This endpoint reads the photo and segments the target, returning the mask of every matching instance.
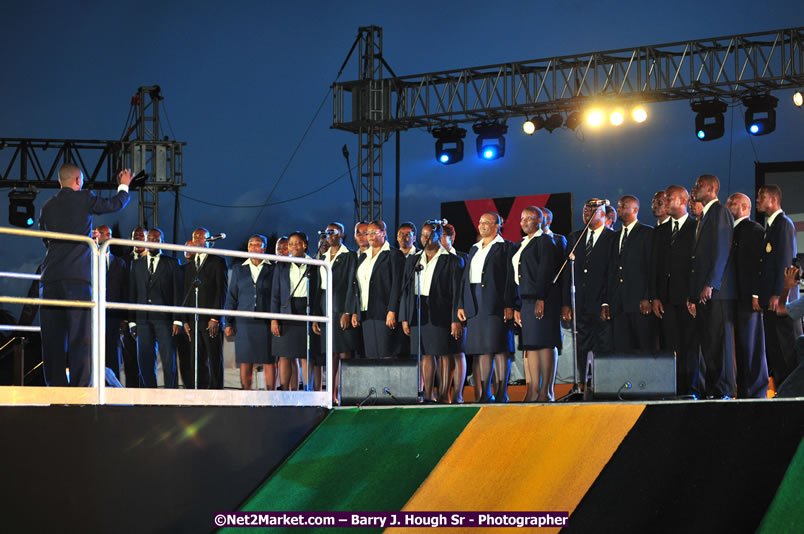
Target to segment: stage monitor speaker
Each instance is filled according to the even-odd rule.
[[[341,361],[341,406],[370,405],[387,405],[418,404],[418,383],[417,360],[365,360],[347,359]]]
[[[617,353],[613,354],[595,354],[593,366],[594,388],[594,399],[612,399],[627,400],[672,398],[676,396],[676,379],[675,353],[646,354],[632,354]]]

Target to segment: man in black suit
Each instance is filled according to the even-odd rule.
[[[87,308],[74,308],[42,306],[40,310],[44,378],[48,386],[89,386],[91,374],[91,311]],[[60,167],[58,174],[61,188],[58,194],[48,200],[41,209],[39,224],[40,230],[90,236],[94,214],[110,213],[122,210],[129,202],[128,185],[131,180],[131,173],[128,169],[119,173],[118,178],[120,185],[116,195],[109,199],[99,198],[89,191],[82,191],[84,176],[79,167],[71,163],[66,163]],[[78,300],[91,301],[91,251],[85,242],[45,239],[46,255],[43,263],[40,285],[41,297],[45,299]],[[66,371],[68,364],[70,368],[70,378],[68,383]]]
[[[156,367],[156,345],[158,341],[162,364],[165,388],[176,388],[177,382],[174,336],[179,334],[181,327],[180,314],[171,314],[160,312],[136,311],[134,315],[136,320],[129,323],[132,335],[137,339],[138,361],[143,387],[157,388]],[[131,303],[172,306],[178,306],[181,302],[182,275],[176,259],[162,254],[159,248],[148,248],[148,254],[133,262],[131,269],[131,278],[129,297]],[[163,243],[163,232],[157,228],[148,230],[147,243]]]
[[[105,352],[106,367],[113,371],[119,381],[120,375],[121,336],[127,329],[126,312],[122,310],[106,310]],[[100,258],[101,266],[107,268],[106,287],[106,302],[127,302],[128,296],[129,267],[124,258],[112,255],[108,248],[105,257]],[[96,235],[95,240],[99,247],[105,242],[113,237],[111,229],[108,225],[100,225],[95,230]]]
[[[137,359],[137,343],[126,324],[121,337],[122,353],[122,357],[126,380],[125,387],[138,387],[142,386]],[[126,292],[131,281],[131,267],[133,262],[146,254],[146,249],[143,247],[136,247],[131,250],[133,251],[124,257],[127,267],[127,273]],[[142,227],[137,227],[132,230],[130,239],[137,241],[145,241],[147,230]],[[131,316],[131,312],[124,312],[124,318]],[[127,292],[124,297],[128,298],[129,293]]]
[[[604,201],[597,199],[591,199],[584,204],[583,213],[584,223],[591,222],[587,231],[575,231],[568,237],[568,250],[579,242],[574,252],[574,264],[576,295],[575,304],[577,319],[577,348],[578,360],[576,369],[578,381],[585,383],[585,373],[587,366],[589,352],[600,353],[612,352],[612,345],[610,325],[602,316],[602,306],[606,300],[608,274],[611,252],[615,242],[615,233],[604,226]],[[566,270],[562,275],[564,295],[562,302],[570,303],[570,273]],[[571,307],[565,304],[562,308],[562,320],[572,321]]]
[[[669,217],[667,222],[656,227],[654,231],[654,254],[651,265],[652,279],[651,299],[654,315],[659,318],[667,349],[673,350],[676,355],[676,391],[678,395],[699,397],[703,395],[703,360],[699,349],[695,321],[686,306],[691,281],[692,257],[697,221],[690,217],[687,211],[689,196],[685,188],[671,184],[666,191],[666,205]]]
[[[791,264],[797,253],[795,230],[793,223],[784,213],[781,208],[782,191],[777,185],[769,184],[761,187],[758,192],[757,201],[757,212],[763,213],[767,216],[763,250],[761,252],[757,306],[764,310],[763,317],[768,365],[776,386],[780,385],[796,366],[795,341],[801,333],[801,322],[794,322],[788,315],[780,316],[776,312],[783,286],[785,267]],[[798,296],[797,288],[792,289],[789,299],[794,301]]]
[[[198,307],[220,309],[221,313],[214,315],[199,315],[198,331],[198,386],[203,389],[223,389],[223,367],[222,348],[223,338],[220,325],[228,289],[227,264],[223,257],[200,252],[194,256],[192,265],[185,274],[184,289],[185,296],[193,292],[193,283],[196,279],[200,281],[198,292]],[[198,228],[192,233],[194,246],[208,248],[210,244],[210,232],[204,228]],[[194,319],[193,314],[186,314],[184,321],[184,330],[194,343],[195,337],[192,330]],[[187,298],[187,306],[195,307],[195,301],[193,294]]]
[[[192,345],[192,338],[183,330],[176,338],[176,348],[179,373],[185,389],[195,389],[195,357]],[[180,266],[183,273],[184,284],[186,285],[188,280],[194,281],[196,274],[194,262],[195,252],[184,251],[184,260]],[[189,295],[185,292],[183,296],[182,306],[194,306],[194,295],[192,290]],[[208,371],[206,366],[203,366],[204,376],[204,384],[208,383]],[[194,240],[189,240],[185,242],[185,246],[194,246]],[[199,368],[199,377],[203,371]],[[193,320],[193,315],[191,315],[191,323]]]
[[[696,237],[693,249],[691,279],[688,306],[689,312],[696,317],[705,367],[706,396],[712,398],[731,398],[734,394],[735,385],[733,358],[735,282],[734,277],[734,265],[730,255],[734,219],[730,211],[720,203],[717,197],[720,185],[718,178],[712,175],[700,175],[692,191],[692,199],[704,205],[696,230]]]
[[[649,290],[650,261],[652,240],[652,227],[642,224],[638,221],[639,201],[635,196],[627,195],[618,200],[617,213],[622,225],[621,229],[616,233],[608,279],[607,301],[602,306],[603,317],[612,321],[614,349],[619,352],[629,352],[634,351],[651,352],[653,348],[653,326]]]
[[[735,352],[737,392],[739,398],[766,398],[769,383],[767,365],[765,354],[765,340],[761,313],[758,304],[754,310],[753,303],[759,292],[758,274],[762,252],[764,231],[761,225],[749,219],[751,208],[751,200],[743,193],[735,193],[728,198],[727,206],[735,219],[731,253],[735,265],[736,285],[735,334]]]

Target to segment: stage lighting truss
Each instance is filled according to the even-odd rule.
[[[33,226],[35,219],[35,210],[34,201],[38,193],[33,190],[26,190],[20,191],[14,190],[9,193],[9,223],[14,226],[25,228]]]
[[[777,98],[769,94],[752,95],[743,99],[743,104],[746,108],[745,115],[745,125],[746,131],[752,135],[758,136],[768,134],[774,131],[776,126],[776,113],[775,109],[778,102]]]
[[[495,121],[485,121],[473,124],[473,130],[476,135],[477,133],[476,146],[477,153],[479,158],[487,160],[495,160],[503,157],[505,152],[505,136],[508,128],[506,124]]]
[[[437,161],[445,165],[449,165],[460,162],[463,159],[464,149],[463,139],[466,134],[466,129],[455,126],[449,127],[440,127],[432,130],[432,135],[436,138],[435,151]]]
[[[697,114],[695,118],[695,127],[696,137],[702,141],[709,141],[717,139],[723,136],[724,132],[724,119],[723,114],[727,108],[726,104],[716,99],[711,100],[691,102],[691,109]]]

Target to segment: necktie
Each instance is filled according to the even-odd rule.
[[[623,235],[620,246],[620,253],[621,255],[625,244],[628,237],[628,229],[627,227],[623,227]]]
[[[671,234],[671,246],[674,246],[679,228],[679,224],[677,220],[673,222],[673,228]]]
[[[197,255],[195,258],[195,265],[197,273],[200,269],[201,265],[201,260],[200,256]]]
[[[152,256],[150,259],[149,257],[149,276],[151,276],[154,274],[155,270],[155,260]]]
[[[589,236],[586,245],[586,256],[590,255],[593,247],[593,232],[589,231]]]

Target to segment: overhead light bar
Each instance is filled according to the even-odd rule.
[[[723,136],[725,130],[723,113],[728,109],[726,104],[716,99],[713,100],[692,102],[691,107],[693,111],[697,114],[695,120],[695,127],[696,137],[702,141],[709,141],[717,139]]]
[[[463,139],[466,134],[466,129],[455,126],[450,127],[441,127],[433,129],[432,134],[436,138],[435,151],[437,161],[445,165],[449,165],[460,162],[463,159],[464,149]]]
[[[38,193],[32,190],[18,191],[14,190],[9,193],[9,223],[14,226],[25,228],[33,226],[35,219],[35,212],[34,201]]]
[[[769,94],[762,95],[754,95],[744,98],[742,102],[746,108],[745,115],[745,125],[746,131],[752,135],[758,136],[768,134],[774,131],[776,126],[776,114],[775,109],[778,102],[777,98]]]
[[[508,128],[506,124],[495,121],[483,121],[473,125],[473,132],[477,134],[476,145],[477,154],[479,158],[487,160],[495,160],[503,157],[505,153],[505,136]]]

